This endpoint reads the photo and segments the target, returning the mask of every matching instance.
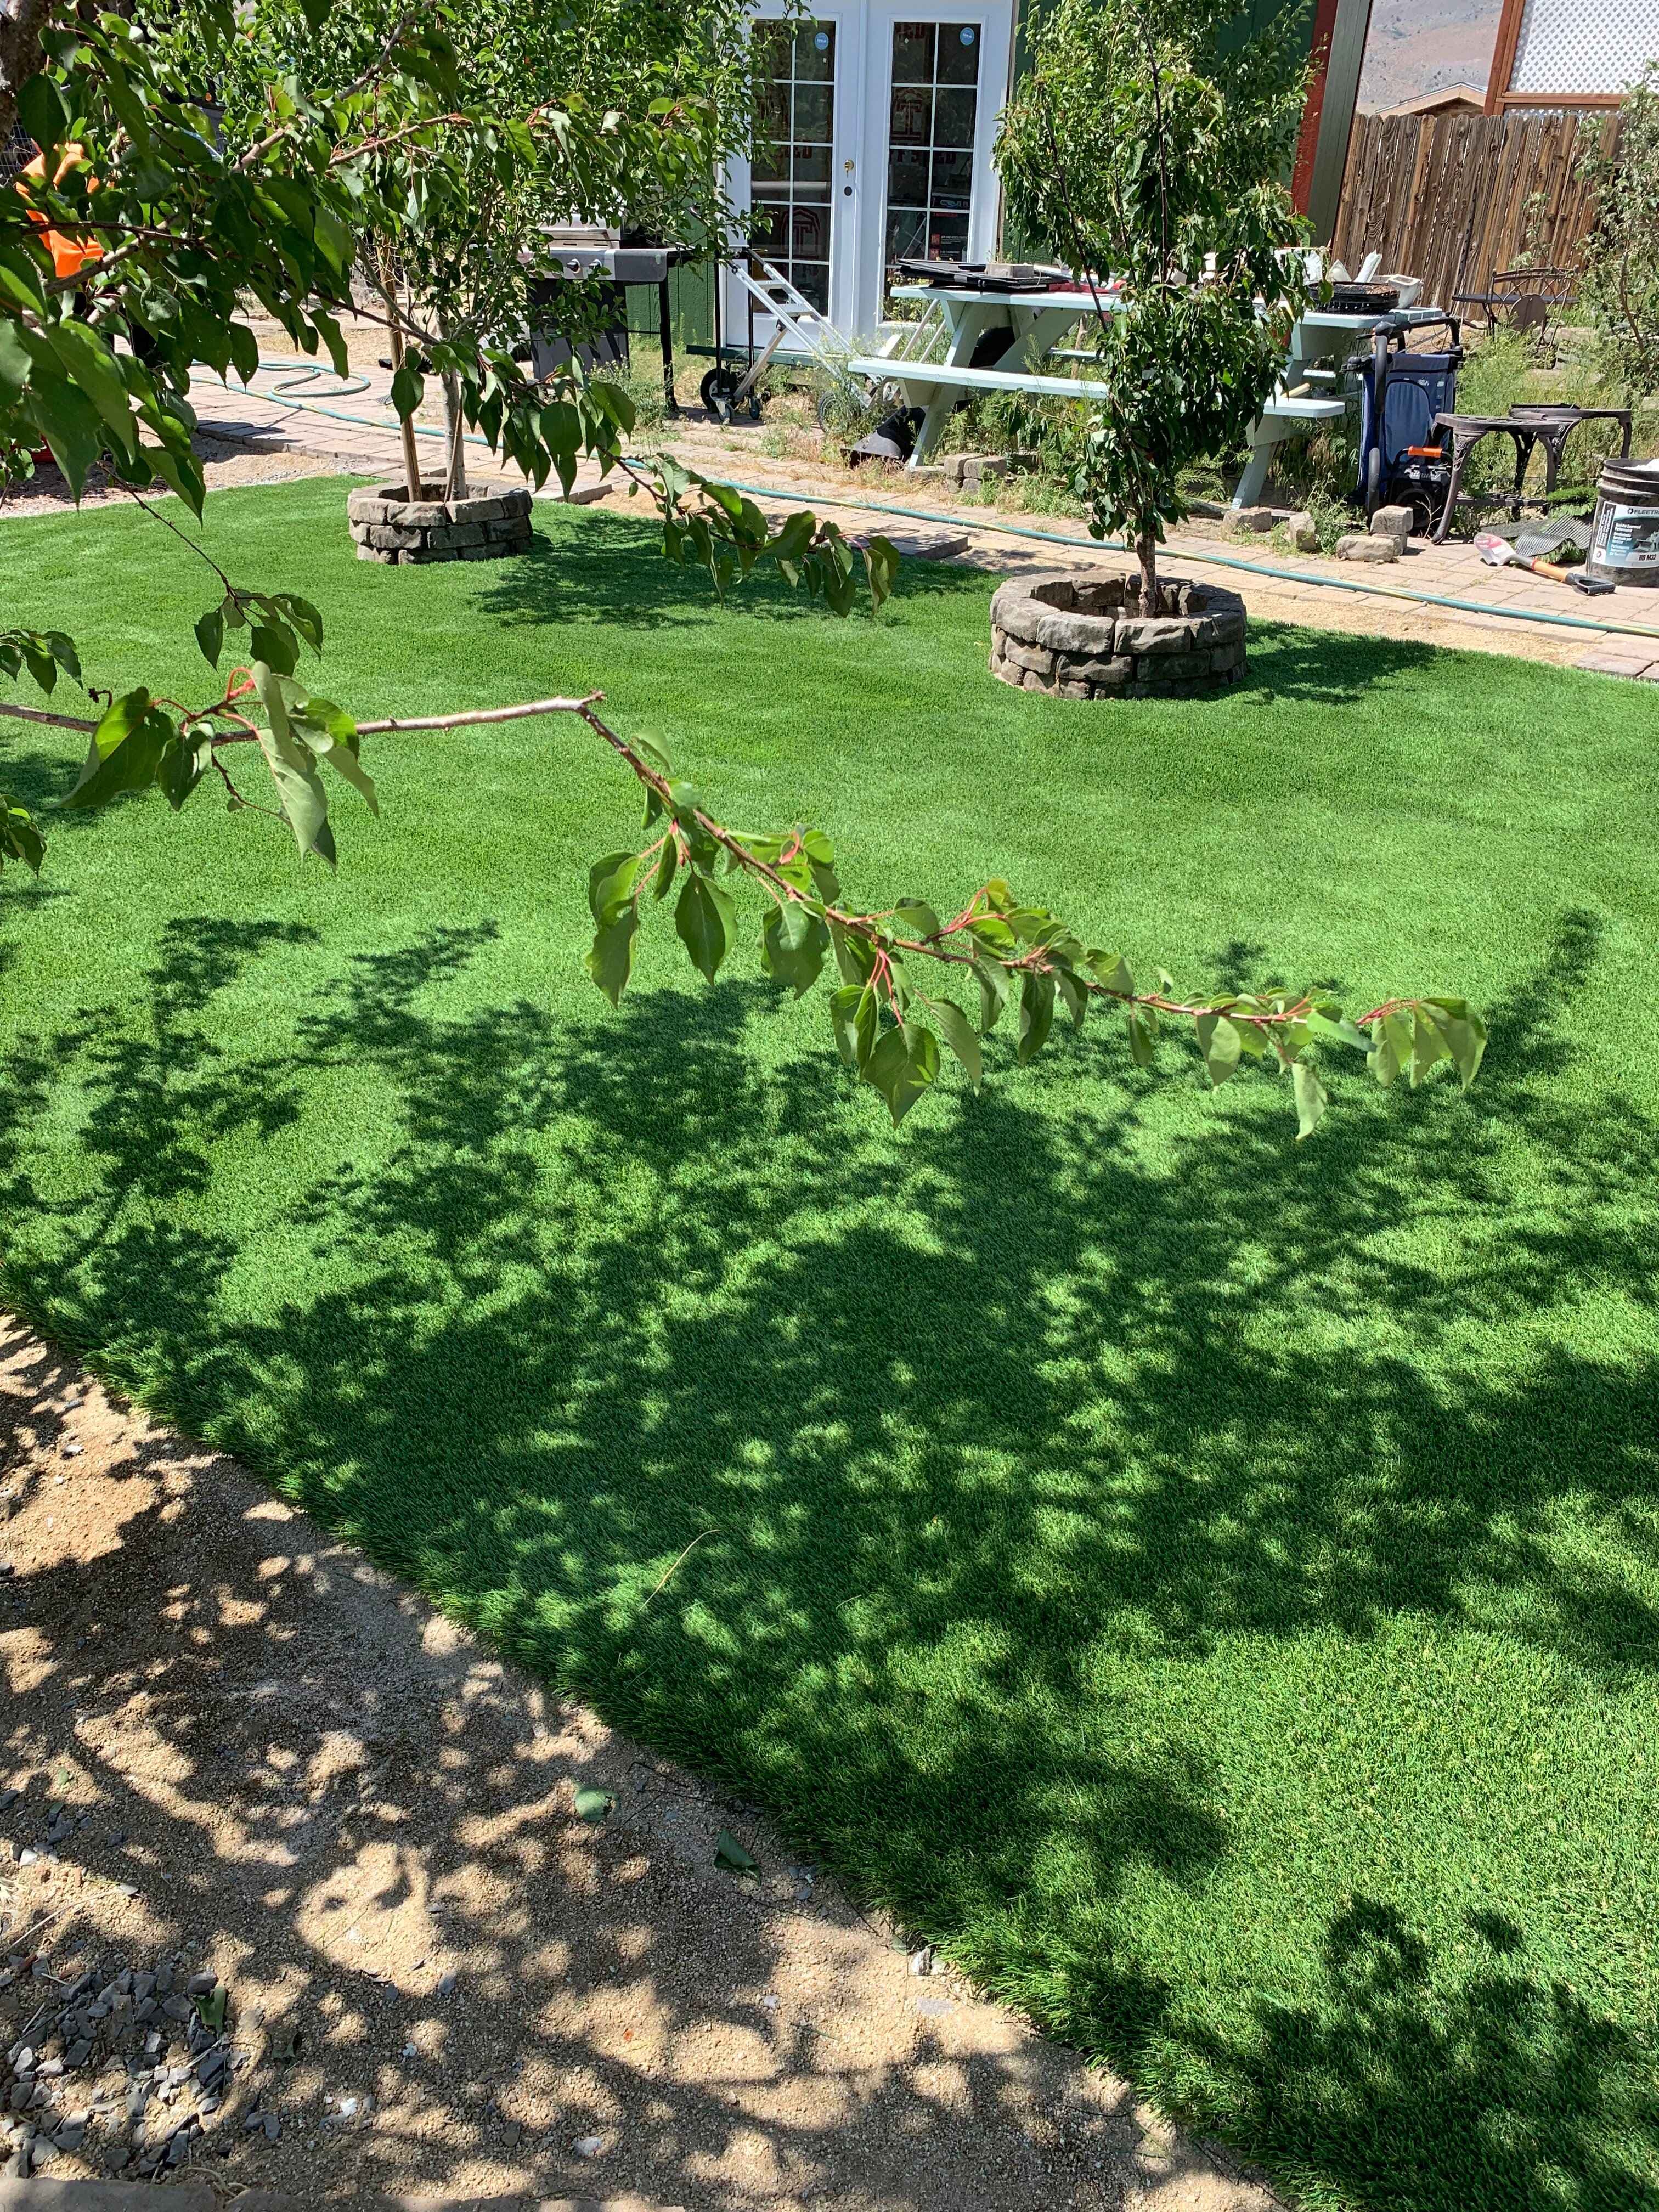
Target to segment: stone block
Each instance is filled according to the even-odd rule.
[[[447,525],[451,520],[450,509],[442,501],[426,501],[416,502],[405,502],[397,512],[397,522],[408,528],[429,530]]]
[[[1143,680],[1163,682],[1179,681],[1205,677],[1212,673],[1210,654],[1207,649],[1149,657],[1137,665],[1137,677]]]
[[[1236,645],[1243,646],[1246,635],[1246,617],[1243,611],[1231,612],[1223,611],[1206,617],[1212,647]]]
[[[1402,506],[1386,506],[1377,508],[1370,518],[1370,529],[1371,534],[1393,539],[1402,556],[1409,541],[1413,516],[1411,508]]]
[[[1320,550],[1319,532],[1310,512],[1299,511],[1290,516],[1285,526],[1287,538],[1292,550],[1304,553],[1317,553]]]
[[[1084,681],[1097,689],[1120,689],[1133,679],[1135,665],[1133,657],[1127,656],[1096,657],[1083,659],[1067,658],[1062,665],[1066,678]]]
[[[1191,623],[1176,617],[1129,619],[1121,621],[1115,625],[1115,650],[1118,654],[1152,655],[1183,653],[1190,648]]]
[[[1399,562],[1402,550],[1393,537],[1364,533],[1349,533],[1340,538],[1334,549],[1334,556],[1340,560],[1364,563],[1389,563]]]
[[[444,549],[461,550],[466,547],[484,544],[487,538],[486,526],[481,522],[453,524],[441,534],[434,534],[434,546],[441,544]]]
[[[1224,520],[1224,528],[1229,535],[1267,535],[1273,527],[1277,518],[1270,507],[1257,507],[1229,509]]]
[[[1005,637],[1002,646],[1004,658],[1013,665],[1024,671],[1031,671],[1046,677],[1054,673],[1056,657],[1041,646],[1028,645],[1011,637]]]
[[[1212,672],[1218,674],[1229,674],[1242,672],[1245,665],[1245,652],[1243,644],[1234,644],[1212,648],[1209,656],[1210,666]]]
[[[1109,618],[1087,615],[1047,612],[1040,614],[1033,629],[1036,643],[1054,652],[1074,653],[1088,656],[1098,656],[1110,653],[1114,641],[1114,626]]]
[[[380,550],[398,551],[422,547],[427,542],[425,532],[393,525],[369,525],[364,530],[364,541]]]

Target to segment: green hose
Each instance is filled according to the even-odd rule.
[[[1616,635],[1626,635],[1659,639],[1659,627],[1508,607],[1344,576],[1316,574],[1231,556],[1183,552],[1177,556],[1182,561],[1328,589],[1384,597],[1409,604]],[[949,524],[1009,538],[1082,550],[1098,544],[1109,550],[1128,550],[1120,540],[1096,540],[939,510],[819,492],[810,498],[812,506],[829,506],[938,525]],[[287,384],[280,387],[282,404],[363,428],[382,429],[387,425],[293,393]],[[260,356],[258,371],[301,371],[307,380],[337,374],[331,368],[299,360]],[[792,496],[788,488],[751,484],[725,477],[738,492],[776,500]],[[330,395],[340,398],[369,388],[368,379],[354,375],[343,380],[348,389]],[[416,434],[447,439],[446,429],[416,424]],[[492,450],[487,438],[465,433],[465,442]],[[646,457],[630,456],[642,465]]]

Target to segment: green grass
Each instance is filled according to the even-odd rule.
[[[368,712],[422,711],[601,685],[622,728],[657,733],[735,822],[828,826],[854,893],[957,898],[996,872],[1185,981],[1330,976],[1358,1003],[1398,988],[1465,990],[1488,1007],[1492,1043],[1480,1087],[1382,1097],[1352,1076],[1311,1143],[1265,1077],[1212,1097],[1173,1043],[1148,1075],[1093,1028],[1020,1073],[999,1034],[981,1097],[950,1081],[896,1134],[835,1060],[822,998],[783,1004],[748,955],[712,994],[691,978],[660,915],[620,1014],[584,978],[586,860],[631,834],[636,794],[575,723],[376,741],[383,823],[343,796],[339,878],[298,865],[285,834],[201,796],[178,821],[147,799],[58,832],[39,890],[6,878],[0,1184],[8,1294],[103,1371],[229,1448],[519,1657],[652,1741],[757,1790],[868,1897],[1322,2206],[1527,2212],[1659,2206],[1655,1832],[1659,1651],[1656,701],[1645,688],[1391,642],[1258,634],[1249,685],[1221,703],[1081,708],[1009,693],[985,673],[987,579],[911,565],[887,620],[837,624],[763,587],[722,615],[631,519],[543,514],[537,555],[509,568],[390,572],[351,562],[337,483],[228,495],[210,511],[214,548],[235,574],[305,591],[328,610],[327,688]],[[76,619],[94,677],[200,682],[185,643],[205,580],[155,526],[122,514],[0,528],[0,604],[14,621]],[[75,748],[15,732],[16,787],[60,793]]]

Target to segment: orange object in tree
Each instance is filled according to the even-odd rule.
[[[52,257],[54,273],[58,277],[72,276],[102,258],[103,248],[94,240],[83,241],[81,238],[52,228],[44,215],[33,208],[28,209],[29,218],[43,234],[43,240]],[[27,203],[31,197],[27,180],[45,181],[45,154],[41,154],[21,171],[15,187]],[[52,182],[57,186],[71,169],[84,162],[84,150],[78,143],[64,145]],[[96,189],[94,179],[89,189]]]

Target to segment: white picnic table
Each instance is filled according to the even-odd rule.
[[[1085,286],[1035,292],[987,292],[968,287],[910,285],[896,288],[893,297],[938,306],[947,343],[939,361],[910,360],[896,352],[854,356],[848,364],[851,372],[899,388],[905,405],[923,407],[925,416],[906,466],[916,470],[929,459],[960,399],[976,392],[1012,392],[1034,397],[1102,400],[1110,397],[1104,382],[1082,375],[1046,374],[1037,366],[1046,356],[1084,362],[1093,357],[1081,348],[1059,348],[1059,341],[1096,314],[1096,295]],[[1251,430],[1249,459],[1232,501],[1237,507],[1255,504],[1266,482],[1276,443],[1323,422],[1340,421],[1346,414],[1344,361],[1368,341],[1382,318],[1316,310],[1305,313],[1294,327],[1279,390]],[[971,359],[988,333],[1007,331],[1008,343],[995,366],[973,367]],[[1098,295],[1101,308],[1115,313],[1118,297],[1104,285]],[[1432,310],[1411,310],[1413,320],[1440,320]],[[901,343],[906,326],[896,326],[894,338]]]

